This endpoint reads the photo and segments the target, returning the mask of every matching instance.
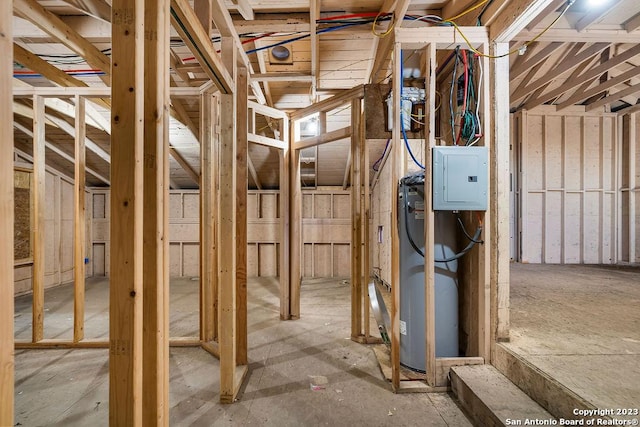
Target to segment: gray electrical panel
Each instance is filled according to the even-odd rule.
[[[460,210],[468,210],[487,211],[488,178],[488,147],[448,146],[435,146],[432,153],[433,163],[433,209],[449,211]]]

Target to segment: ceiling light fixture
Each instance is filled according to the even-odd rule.
[[[587,0],[588,7],[597,8],[604,6],[607,2],[608,4],[608,0]]]

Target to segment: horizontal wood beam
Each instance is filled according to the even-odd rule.
[[[276,119],[281,119],[288,120],[289,116],[284,112],[278,109],[251,101],[248,101],[248,108],[253,110],[256,113],[268,117]]]
[[[293,81],[304,82],[308,82],[312,81],[313,77],[309,74],[305,73],[289,72],[268,72],[266,73],[261,73],[253,74],[250,78],[254,81],[263,82],[288,82]]]
[[[298,150],[325,144],[350,137],[352,132],[351,125],[343,128],[339,129],[314,137],[304,139],[300,141],[294,143],[293,149]]]
[[[540,36],[535,40],[539,42],[562,42],[566,43],[578,41],[588,43],[606,42],[607,43],[640,43],[640,33],[635,32],[630,33],[625,30],[600,30],[592,29],[579,32],[573,29],[556,29],[552,28],[539,36],[539,32],[539,30],[524,30],[514,36],[513,41],[531,41],[534,37]]]
[[[353,88],[314,104],[308,107],[294,111],[289,116],[291,120],[298,120],[321,111],[330,111],[350,102],[353,98],[362,98],[364,95],[364,85],[360,85]]]
[[[13,86],[13,97],[31,97],[36,96],[63,98],[72,98],[76,96],[81,96],[91,98],[111,98],[111,87],[97,87],[93,86],[89,87],[47,87],[23,86],[17,87]],[[172,97],[198,97],[201,93],[201,87],[171,87],[170,92]]]
[[[428,27],[426,28],[398,28],[395,32],[395,41],[402,44],[404,48],[414,49],[423,48],[429,44],[435,44],[438,49],[444,49],[449,48],[453,45],[460,45],[463,49],[468,47],[467,43],[460,35],[459,31],[462,31],[474,48],[479,48],[484,44],[489,42],[487,27],[458,27],[459,29],[452,27]]]
[[[47,10],[35,0],[14,0],[14,11],[32,23],[77,54],[84,58],[91,67],[99,69],[105,73],[101,78],[108,87],[110,84],[111,60],[103,53],[60,19],[58,16]]]
[[[233,92],[233,80],[229,73],[222,62],[220,55],[216,53],[210,40],[210,36],[204,30],[197,16],[187,0],[171,0],[171,21],[174,28],[202,66],[204,71],[211,80],[222,93],[229,94]]]
[[[287,142],[278,140],[273,138],[263,136],[252,133],[248,133],[247,138],[248,136],[248,142],[271,147],[279,149],[285,149],[288,144]]]

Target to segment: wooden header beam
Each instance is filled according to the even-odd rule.
[[[332,110],[350,102],[354,98],[362,98],[364,95],[364,85],[360,85],[351,89],[324,100],[313,104],[308,107],[294,111],[289,116],[292,121],[298,120],[318,112]]]

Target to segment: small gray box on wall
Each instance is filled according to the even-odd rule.
[[[450,211],[457,210],[472,210],[487,211],[488,173],[488,147],[446,146],[435,146],[432,153],[433,165],[433,209]]]

